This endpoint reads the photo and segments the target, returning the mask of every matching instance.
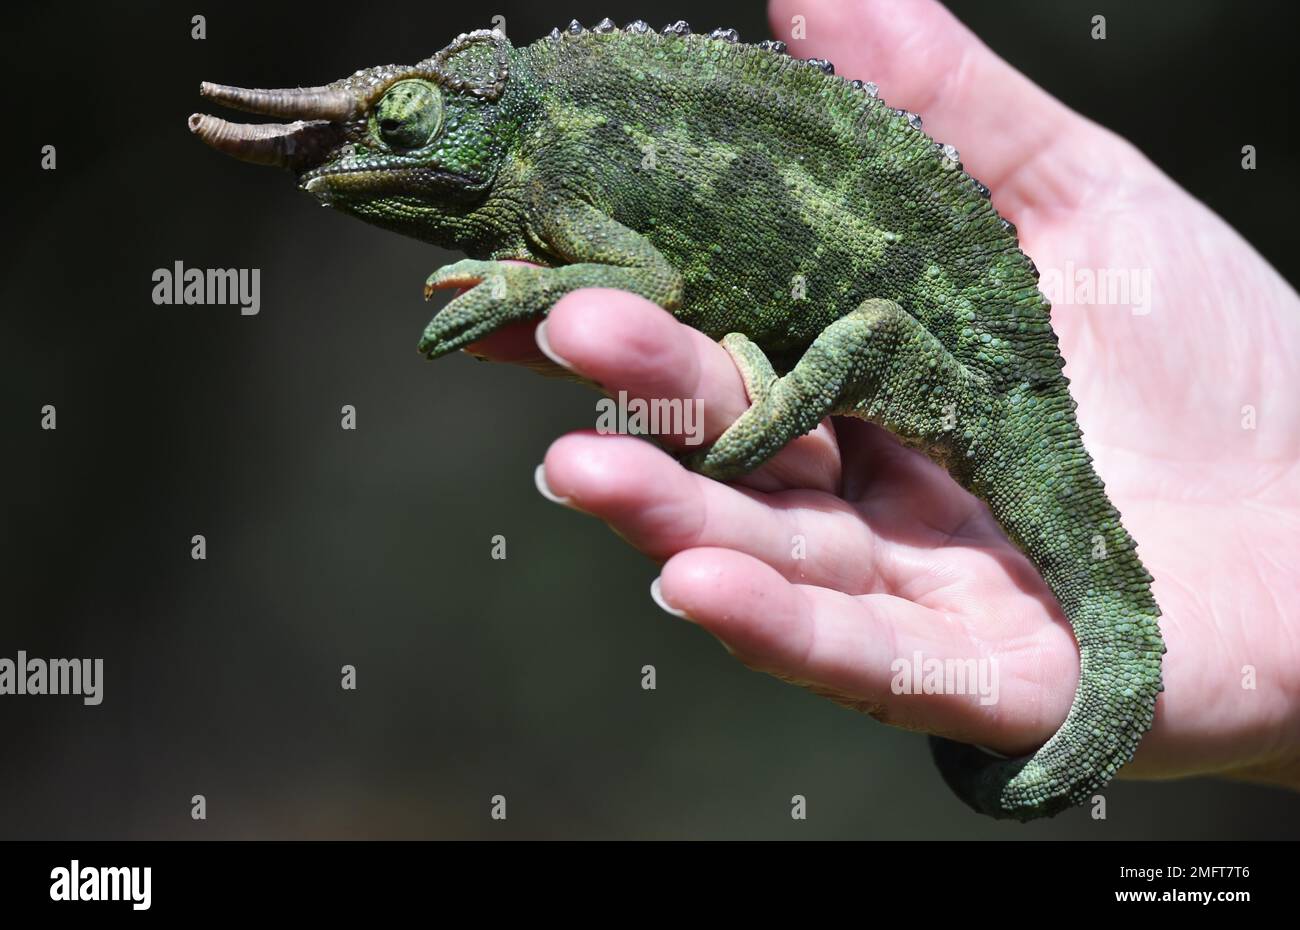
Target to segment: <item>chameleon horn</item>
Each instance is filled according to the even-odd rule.
[[[200,88],[201,95],[231,108],[262,115],[342,121],[352,118],[356,108],[355,97],[338,87],[289,88],[283,89],[250,89],[203,82]]]
[[[215,149],[238,159],[252,163],[292,169],[298,169],[320,163],[325,153],[340,140],[337,129],[327,121],[297,122],[290,124],[246,124],[232,123],[209,115],[195,113],[188,120],[189,129],[204,142]]]

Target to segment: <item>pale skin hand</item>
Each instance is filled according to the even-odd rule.
[[[840,75],[875,81],[888,104],[921,113],[930,136],[958,147],[967,170],[992,188],[995,207],[1018,226],[1023,247],[1042,269],[1151,269],[1152,299],[1145,316],[1114,306],[1057,306],[1053,314],[1087,446],[1154,580],[1168,652],[1155,723],[1123,777],[1162,778],[1211,773],[1300,787],[1300,390],[1300,299],[1250,245],[1121,139],[1067,109],[996,56],[940,6],[927,0],[773,0],[774,35],[784,38],[793,14],[807,17],[809,40],[791,42],[791,54],[833,60]],[[668,454],[636,438],[578,433],[557,440],[545,458],[544,480],[552,494],[608,522],[630,544],[663,563],[660,600],[722,640],[746,665],[804,685],[892,724],[933,732],[1017,755],[1034,750],[1062,724],[1078,680],[1077,648],[1059,607],[1028,561],[1009,543],[985,508],[935,465],[869,424],[840,418],[796,442],[735,488],[687,472]],[[473,347],[473,352],[503,361],[537,362],[538,347],[605,389],[640,398],[702,398],[709,443],[749,405],[739,375],[724,349],[637,296],[589,289],[562,298],[534,339],[528,327],[513,327]],[[894,695],[890,662],[919,650],[927,657],[996,657],[1001,690],[995,706],[961,695]],[[807,558],[792,559],[793,537],[806,538]],[[1243,687],[1245,665],[1254,668],[1254,688]]]

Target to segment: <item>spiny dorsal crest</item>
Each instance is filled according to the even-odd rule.
[[[558,27],[552,29],[548,36],[552,41],[560,40],[566,36],[580,36],[589,32],[575,18],[562,32]],[[678,20],[665,26],[661,32],[662,36],[683,38],[693,34],[691,26],[685,20]],[[732,44],[741,43],[737,29],[719,27],[710,32],[705,38]],[[752,47],[784,55],[788,53],[786,43],[775,40],[762,40]],[[617,26],[608,16],[591,29],[591,33],[603,35],[620,32]],[[644,20],[635,20],[627,25],[622,31],[629,34],[651,34],[653,30]],[[834,65],[826,59],[810,58],[802,61],[810,66],[815,67],[829,75],[835,75]],[[852,86],[860,90],[870,88],[869,96],[875,96],[875,85],[853,80]]]

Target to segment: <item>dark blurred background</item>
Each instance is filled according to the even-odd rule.
[[[3,604],[0,656],[103,657],[104,704],[85,708],[77,698],[0,697],[0,838],[426,837],[1245,838],[1300,836],[1300,795],[1210,780],[1111,786],[1109,821],[1094,823],[1082,809],[1030,826],[999,824],[967,812],[939,781],[922,737],[889,729],[734,663],[709,636],[658,611],[646,590],[657,569],[595,522],[543,501],[531,474],[555,436],[593,424],[595,394],[461,356],[427,365],[413,347],[432,309],[419,298],[424,276],[454,257],[315,207],[282,173],[238,164],[200,146],[184,128],[202,78],[261,87],[321,83],[373,64],[416,61],[499,13],[517,44],[572,19],[734,26],[751,42],[769,33],[761,4],[733,2],[377,3],[21,5],[9,11],[9,95],[3,292]],[[953,2],[952,7],[988,44],[1068,104],[1124,135],[1237,228],[1294,283],[1297,157],[1294,141],[1294,3]],[[150,274],[179,260],[188,266],[262,268],[262,313],[248,318],[229,306],[154,307]],[[809,798],[809,820],[792,822],[788,804],[793,793]],[[38,170],[40,146],[57,145],[58,171]],[[38,429],[41,405],[57,405],[58,431]],[[489,797],[508,796],[508,821],[489,819]],[[1259,170],[1239,169],[1243,143],[1258,146]],[[1091,41],[1088,20],[1107,14],[1109,39]],[[340,430],[341,405],[356,405],[359,430]],[[357,666],[359,690],[340,689],[341,665]],[[190,820],[192,795],[207,796],[208,821]],[[190,560],[190,537],[207,536],[208,560]],[[192,14],[207,16],[207,41],[190,40]],[[508,560],[489,558],[493,534],[508,538]],[[658,690],[639,688],[644,664],[657,666]]]

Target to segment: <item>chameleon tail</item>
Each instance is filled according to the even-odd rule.
[[[979,456],[962,483],[985,501],[1001,526],[1033,563],[1058,600],[1071,625],[1081,655],[1079,682],[1068,716],[1057,732],[1031,756],[1003,759],[976,747],[934,737],[931,751],[942,776],[955,793],[973,809],[996,818],[1026,820],[1050,816],[1087,801],[1131,759],[1142,736],[1150,729],[1161,684],[1161,657],[1166,652],[1157,622],[1160,611],[1150,590],[1151,580],[1083,445],[1073,414],[1075,406],[1063,383],[1020,403],[1001,422],[1003,448],[1035,448],[1034,457]]]
[[[1108,556],[1099,544],[1090,557],[1066,557],[1077,552],[1090,531],[1075,524],[1072,531],[1059,525],[1049,534],[1040,523],[1031,532],[1010,512],[1003,523],[1033,559],[1057,595],[1071,623],[1080,651],[1080,681],[1071,707],[1062,727],[1032,755],[1014,759],[999,758],[977,747],[935,737],[930,740],[933,757],[946,783],[969,806],[992,817],[1024,821],[1049,816],[1087,801],[1131,759],[1142,736],[1152,725],[1157,695],[1163,690],[1160,669],[1165,648],[1156,622],[1160,612],[1149,590],[1151,578],[1135,554],[1133,543],[1119,523],[1117,512],[1099,495],[1102,513],[1096,529],[1117,544]],[[1100,482],[1085,465],[1090,481],[1100,494]]]

